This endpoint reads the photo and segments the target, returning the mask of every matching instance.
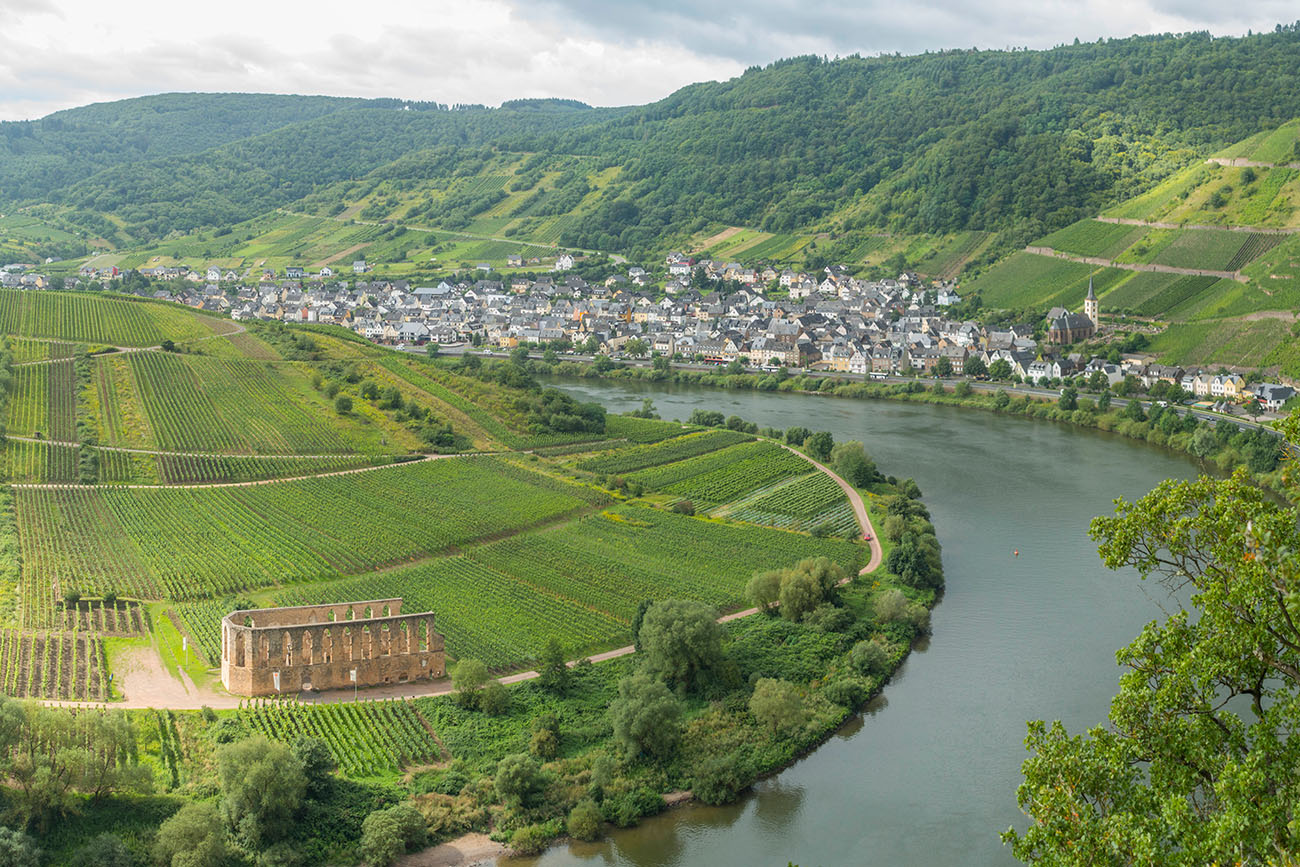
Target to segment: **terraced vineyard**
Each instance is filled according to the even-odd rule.
[[[580,469],[601,473],[627,473],[703,454],[751,440],[753,436],[733,431],[707,431],[674,438],[657,443],[633,446],[579,462]]]
[[[291,745],[300,736],[316,738],[325,743],[344,774],[354,779],[372,778],[395,774],[407,767],[429,764],[443,759],[442,750],[413,704],[402,700],[341,704],[306,705],[288,700],[254,700],[240,706],[239,716],[254,731]]]
[[[10,628],[0,628],[0,694],[23,698],[104,700],[108,694],[108,681],[102,644],[92,633],[81,631],[51,631],[33,632]]]
[[[649,489],[658,490],[701,503],[719,504],[736,499],[750,491],[784,478],[809,472],[809,464],[798,456],[772,443],[759,442],[736,446],[633,473],[628,477]]]
[[[250,588],[350,574],[418,558],[487,536],[562,516],[607,500],[598,491],[569,485],[498,458],[485,457],[424,462],[352,474],[242,487],[16,489],[16,501],[23,565],[23,617],[28,624],[45,623],[54,599],[74,588],[90,596],[113,590],[123,596],[180,600],[220,596]]]
[[[864,550],[852,543],[739,524],[726,524],[628,505],[560,525],[471,548],[462,555],[403,569],[331,582],[297,586],[277,594],[276,603],[288,605],[401,595],[408,610],[435,610],[451,657],[475,657],[500,670],[529,663],[553,636],[573,655],[627,642],[629,623],[641,599],[695,598],[726,609],[742,606],[744,586],[755,570],[825,554],[855,572]]]
[[[174,451],[223,452],[262,452],[280,454],[318,454],[350,452],[353,448],[326,419],[335,415],[323,396],[315,397],[305,377],[294,369],[258,363],[199,358],[185,358],[164,353],[136,353],[129,357],[132,378],[137,386],[142,407],[158,448]]]
[[[77,471],[77,451],[75,447],[10,439],[4,443],[3,454],[4,481],[16,483],[39,483],[50,482],[63,483],[75,481]]]
[[[852,507],[844,493],[832,479],[824,473],[817,472],[812,474],[759,491],[750,497],[715,511],[734,520],[789,529],[807,531],[823,526],[836,535],[856,535],[860,529]]]
[[[199,316],[178,305],[83,292],[77,293],[0,290],[0,332],[16,336],[49,338],[80,343],[138,347],[159,345],[165,338],[180,342],[217,333],[237,330],[234,323]]]
[[[1094,220],[1084,220],[1047,235],[1036,243],[1056,250],[1081,256],[1113,259],[1148,233],[1146,228],[1102,222]]]

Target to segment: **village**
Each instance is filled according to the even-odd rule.
[[[138,269],[151,283],[134,294],[182,304],[233,319],[339,325],[374,343],[402,347],[471,345],[485,349],[548,348],[560,353],[626,359],[661,357],[680,362],[768,369],[801,369],[866,377],[967,376],[1053,387],[1082,376],[1091,390],[1148,391],[1180,387],[1208,408],[1231,414],[1235,406],[1254,413],[1277,413],[1296,393],[1290,385],[1255,381],[1227,369],[1191,370],[1161,364],[1140,352],[1085,356],[1072,347],[1104,335],[1098,301],[1090,283],[1081,313],[1054,307],[1044,319],[995,327],[955,315],[963,300],[956,285],[905,272],[892,279],[869,281],[852,276],[845,265],[828,266],[819,274],[711,261],[671,253],[658,277],[637,266],[592,282],[569,272],[576,262],[567,254],[560,255],[549,272],[497,278],[486,262],[474,274],[425,286],[368,276],[372,265],[355,260],[348,281],[327,267],[312,274],[290,265],[281,276],[265,269],[253,284],[215,266],[199,270],[178,266]],[[40,289],[52,284],[31,266],[0,268],[0,287]],[[69,288],[125,281],[130,270],[83,268]],[[699,291],[697,277],[722,291]]]

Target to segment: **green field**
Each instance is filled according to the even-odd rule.
[[[176,304],[85,293],[0,290],[0,332],[15,336],[45,338],[84,343],[136,347],[158,345],[166,338],[178,342],[236,329],[235,323],[195,314]]]
[[[449,655],[476,658],[500,668],[527,663],[554,637],[573,652],[589,652],[629,640],[628,623],[642,599],[695,598],[726,608],[741,606],[744,586],[754,571],[771,564],[826,554],[856,572],[864,549],[853,543],[743,525],[726,524],[633,506],[623,506],[579,520],[470,549],[462,556],[436,560],[407,569],[291,588],[276,595],[278,604],[300,604],[402,595],[405,610],[437,612],[437,629],[445,635]]]
[[[1078,307],[1085,295],[1090,277],[1099,295],[1129,276],[1131,272],[1120,269],[1099,267],[1018,251],[969,283],[967,289],[981,293],[986,305],[1010,309],[1029,308],[1047,309],[1052,306]]]
[[[823,473],[818,472],[766,487],[739,501],[717,510],[713,514],[723,514],[731,519],[795,530],[809,531],[822,527],[838,535],[857,535],[860,531],[855,514],[845,494],[833,480]]]
[[[39,626],[52,599],[73,588],[93,596],[111,590],[131,597],[183,599],[218,597],[247,589],[348,574],[409,561],[492,535],[573,513],[605,500],[602,495],[519,467],[504,459],[487,457],[424,462],[351,474],[243,487],[18,489],[16,499],[23,564],[24,619]]]
[[[1039,239],[1035,244],[1050,247],[1056,250],[1081,256],[1114,259],[1144,236],[1148,230],[1142,227],[1138,227],[1101,222],[1094,220],[1084,220]]]
[[[674,438],[651,444],[631,446],[579,462],[580,469],[601,473],[628,473],[654,466],[688,458],[714,451],[753,439],[749,435],[732,431],[707,431]]]

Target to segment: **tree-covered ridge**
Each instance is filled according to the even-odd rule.
[[[1272,33],[1222,39],[1203,33],[1141,37],[1031,51],[955,51],[903,57],[794,58],[751,70],[730,81],[692,85],[650,105],[629,109],[593,109],[565,100],[511,102],[499,109],[426,107],[412,112],[396,100],[343,104],[335,111],[220,145],[197,154],[163,150],[169,155],[119,164],[82,181],[75,172],[16,188],[0,183],[10,199],[51,200],[90,213],[114,212],[127,222],[123,240],[160,238],[172,231],[226,225],[313,195],[349,205],[357,190],[329,185],[362,177],[399,180],[408,192],[442,180],[509,165],[509,185],[544,181],[550,197],[517,214],[495,195],[474,195],[445,207],[459,218],[567,215],[573,219],[545,228],[563,245],[638,254],[659,252],[711,227],[734,224],[779,232],[801,229],[831,232],[832,239],[882,229],[907,233],[982,230],[1004,232],[1001,249],[1027,241],[1144,191],[1180,168],[1300,114],[1300,32],[1290,25]],[[50,131],[47,152],[80,155],[82,141]],[[0,152],[0,179],[22,170],[22,159]],[[572,178],[554,160],[589,159]],[[435,195],[424,206],[436,218],[445,208]],[[541,226],[514,226],[524,240]]]
[[[0,188],[5,199],[40,198],[107,167],[119,164],[196,152],[318,117],[359,102],[349,98],[227,93],[213,94],[171,93],[85,106],[55,113],[36,121],[0,122]]]

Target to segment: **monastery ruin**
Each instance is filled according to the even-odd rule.
[[[402,598],[359,602],[235,611],[222,619],[222,683],[230,693],[249,696],[292,694],[304,689],[321,690],[382,685],[442,677],[445,672],[444,638],[434,630],[434,613],[400,614]]]

